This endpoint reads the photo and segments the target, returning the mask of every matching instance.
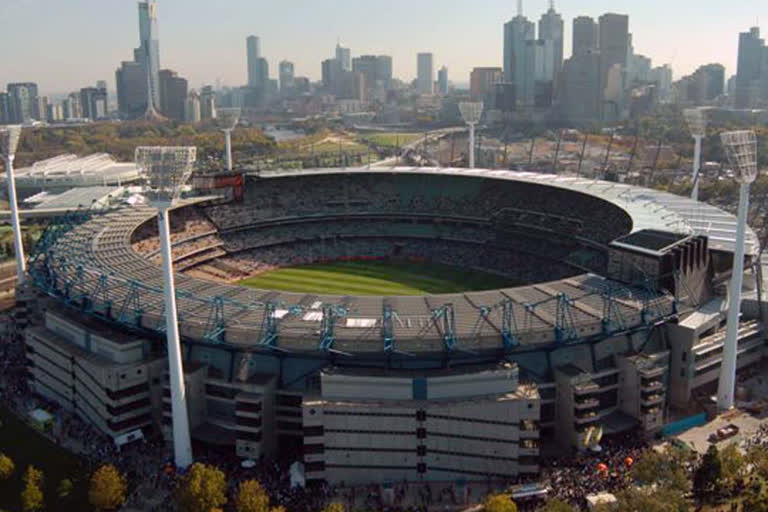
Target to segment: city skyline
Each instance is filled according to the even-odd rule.
[[[247,82],[243,39],[252,33],[261,39],[261,53],[274,71],[282,60],[294,61],[296,75],[319,81],[322,60],[333,56],[337,40],[352,50],[352,55],[381,54],[393,56],[394,76],[408,82],[416,77],[416,53],[433,52],[435,69],[447,65],[452,82],[465,84],[473,67],[502,66],[503,25],[517,14],[515,3],[491,0],[484,10],[468,5],[441,5],[440,16],[436,19],[429,0],[412,7],[413,15],[394,24],[393,14],[404,1],[395,0],[394,8],[377,15],[375,25],[392,26],[392,30],[371,30],[372,23],[360,23],[354,18],[367,12],[365,6],[341,0],[332,19],[317,6],[306,1],[290,8],[279,6],[261,12],[244,0],[230,1],[228,13],[238,14],[226,23],[212,24],[198,0],[164,0],[158,3],[161,31],[163,68],[170,68],[189,78],[190,87],[199,88],[202,84],[243,85]],[[88,24],[88,31],[81,27],[84,13],[96,4],[94,0],[72,0],[66,6],[31,0],[9,0],[0,7],[0,19],[14,19],[14,24],[2,29],[17,54],[0,72],[0,82],[29,81],[38,83],[43,94],[62,94],[83,84],[106,78],[113,90],[116,64],[129,58],[130,48],[136,45],[136,2],[132,0],[119,3],[109,10],[110,21]],[[554,4],[565,21],[565,58],[571,55],[572,19],[580,14],[596,18],[607,11],[629,15],[635,52],[653,58],[654,65],[671,64],[677,79],[704,64],[719,62],[726,66],[726,76],[734,75],[739,33],[755,25],[760,14],[768,15],[768,7],[729,6],[706,2],[679,2],[672,6],[655,1],[644,5],[590,0],[577,6]],[[38,45],[24,45],[26,19],[39,23],[39,16],[51,16],[59,22],[37,38]],[[548,2],[526,2],[522,13],[534,23],[548,10]],[[39,53],[42,38],[57,37],[47,52]],[[416,29],[430,15],[430,31]],[[456,30],[463,30],[464,37],[449,37]],[[259,23],[247,22],[252,13]],[[657,16],[660,8],[669,16]],[[680,12],[689,16],[681,23]],[[459,28],[454,20],[460,20],[465,25]]]

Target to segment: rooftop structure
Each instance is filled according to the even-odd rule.
[[[137,181],[139,177],[139,170],[136,164],[131,162],[117,162],[112,156],[105,153],[98,153],[82,157],[72,154],[65,154],[37,162],[31,166],[15,170],[17,188],[24,189],[48,189],[99,186],[110,185],[122,185]]]

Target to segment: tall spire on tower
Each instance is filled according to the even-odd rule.
[[[553,0],[549,0],[549,10],[551,11],[555,11],[555,1]]]
[[[523,2],[522,0],[518,0],[517,7],[517,12],[518,16],[523,16]]]

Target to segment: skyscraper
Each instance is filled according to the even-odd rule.
[[[417,56],[417,91],[422,94],[432,94],[434,85],[434,74],[433,53],[419,53]]]
[[[97,120],[106,118],[108,113],[107,108],[107,93],[106,88],[90,87],[80,89],[80,103],[82,111],[82,117],[92,120]]]
[[[256,36],[252,35],[246,38],[247,56],[248,78],[248,86],[254,88],[260,85],[259,79],[260,75],[259,70],[259,64],[258,62],[261,57],[260,52],[260,39]]]
[[[760,31],[758,27],[752,27],[749,32],[740,33],[739,38],[738,59],[735,86],[735,108],[754,108],[762,97],[768,100],[768,50],[765,45],[764,39],[760,38]]]
[[[473,100],[485,100],[490,94],[494,92],[494,85],[503,81],[503,73],[501,68],[495,67],[477,67],[472,70],[470,77],[470,93]]]
[[[623,77],[627,64],[627,59],[629,54],[630,38],[628,30],[629,24],[629,16],[610,13],[606,13],[599,18],[600,73],[601,73],[600,89],[602,93],[603,111],[603,120],[614,119],[621,115],[624,88]]]
[[[518,15],[504,25],[504,44],[503,61],[504,81],[514,85],[516,102],[520,105],[533,105],[535,78],[527,71],[533,66],[528,61],[532,54],[528,42],[535,40],[535,25],[522,15],[522,1],[518,2]]]
[[[295,71],[293,63],[286,60],[284,60],[279,63],[279,85],[281,93],[285,93],[293,90],[294,86]]]
[[[549,10],[540,18],[538,30],[538,39],[545,41],[544,48],[544,53],[543,74],[547,77],[551,76],[550,80],[555,83],[562,69],[564,48],[564,23],[561,15],[554,10],[554,0],[551,0]]]
[[[180,76],[176,72],[167,69],[160,71],[161,110],[164,115],[174,120],[181,121],[185,121],[185,104],[188,94],[188,81]]]
[[[160,106],[159,74],[160,66],[157,21],[157,5],[155,0],[146,0],[138,3],[139,15],[140,46],[134,52],[136,62],[142,64],[145,72],[147,87],[147,99],[146,112],[147,116],[157,115],[156,109]]]
[[[573,30],[572,55],[577,56],[592,52],[598,49],[598,40],[599,34],[598,27],[593,18],[585,16],[580,16],[573,19]]]
[[[340,42],[338,42],[335,51],[335,59],[339,62],[342,71],[352,71],[351,49],[342,46]]]
[[[28,123],[35,119],[39,119],[37,115],[38,88],[36,83],[26,82],[28,83],[11,83],[7,85],[9,122],[12,124],[21,124]]]
[[[9,95],[5,92],[0,92],[0,124],[7,124],[11,123],[10,117],[9,106]]]
[[[438,74],[438,93],[444,95],[448,93],[448,69],[445,65],[439,69]]]
[[[140,116],[146,109],[147,105],[147,83],[145,71],[143,65],[134,61],[124,61],[115,73],[117,93],[118,105],[119,112],[125,117],[132,118]],[[71,112],[65,112],[64,114],[67,119],[71,117]]]

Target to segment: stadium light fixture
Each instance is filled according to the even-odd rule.
[[[6,175],[8,196],[11,212],[11,219],[16,260],[17,278],[18,286],[23,283],[26,271],[26,265],[20,225],[16,192],[15,179],[13,171],[13,164],[22,129],[20,125],[12,125],[0,129],[0,147],[6,168]]]
[[[216,120],[219,127],[225,133],[226,141],[226,154],[227,170],[231,172],[233,168],[232,160],[231,137],[231,133],[239,122],[241,114],[241,108],[222,108],[217,110]]]
[[[459,110],[464,121],[469,127],[469,168],[471,169],[475,168],[475,125],[479,122],[482,115],[484,106],[483,102],[459,102]]]
[[[137,147],[135,153],[135,160],[144,178],[144,194],[152,205],[158,210],[159,235],[163,267],[167,346],[171,394],[173,439],[175,465],[180,468],[186,468],[193,463],[181,354],[170,238],[169,221],[169,212],[177,201],[182,187],[191,174],[196,157],[196,147]]]
[[[692,199],[698,202],[701,162],[701,156],[702,142],[703,138],[706,134],[707,121],[705,112],[702,108],[684,109],[684,116],[690,132],[695,141],[695,145],[693,171],[693,182]]]
[[[733,166],[736,181],[740,183],[740,188],[737,231],[735,244],[732,276],[730,285],[726,337],[723,352],[723,360],[719,377],[717,399],[718,409],[723,412],[734,407],[734,397],[737,356],[737,342],[743,282],[746,222],[749,203],[749,192],[750,184],[755,181],[757,174],[757,149],[756,136],[753,131],[734,131],[722,133],[721,138],[729,163]]]

